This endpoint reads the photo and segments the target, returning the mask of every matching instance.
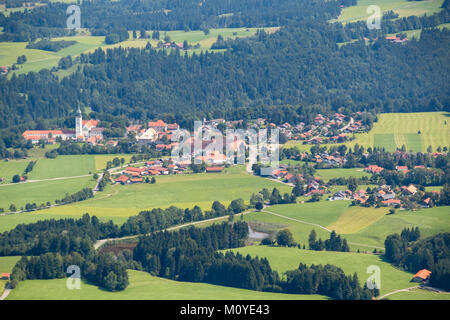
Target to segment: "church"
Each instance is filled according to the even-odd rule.
[[[104,128],[97,127],[99,120],[83,120],[81,111],[79,106],[76,113],[75,124],[75,130],[67,130],[63,129],[51,130],[28,130],[22,133],[23,137],[27,140],[31,140],[33,144],[37,143],[41,140],[43,140],[47,143],[55,143],[58,136],[62,140],[68,140],[68,139],[80,141],[86,141],[92,144],[95,144],[99,141],[103,139],[103,132]]]

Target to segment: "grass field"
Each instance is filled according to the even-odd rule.
[[[355,233],[344,235],[350,241],[372,245],[384,246],[384,241],[387,235],[394,233],[400,233],[402,229],[407,227],[409,228],[418,226],[421,232],[421,239],[443,232],[450,232],[450,207],[436,207],[429,209],[424,209],[417,211],[399,211],[392,215],[386,215],[365,228]],[[349,222],[348,228],[351,228],[351,222]],[[374,210],[382,210],[381,209],[371,209]]]
[[[0,274],[5,273],[11,273],[13,268],[14,267],[16,263],[20,258],[19,256],[13,256],[9,257],[0,257]],[[0,279],[0,297],[3,292],[3,290],[8,280],[4,280]]]
[[[366,271],[369,266],[374,265],[378,266],[381,270],[381,294],[413,286],[410,282],[412,278],[413,274],[397,269],[388,263],[383,261],[379,255],[366,254],[349,252],[314,251],[308,250],[301,250],[296,248],[278,247],[270,247],[257,245],[234,249],[231,251],[238,252],[244,255],[250,254],[252,256],[266,257],[269,261],[271,267],[281,273],[290,270],[297,269],[300,262],[309,265],[313,264],[318,265],[332,264],[342,268],[347,275],[352,275],[356,272],[362,286],[370,275]]]
[[[85,201],[38,211],[41,217],[62,216],[79,217],[85,213],[91,214],[107,220],[111,219],[117,223],[122,223],[129,216],[136,215],[141,211],[149,208],[175,206],[182,208],[191,208],[198,204],[202,209],[210,209],[213,202],[217,200],[227,205],[233,200],[239,198],[249,200],[252,193],[257,192],[265,187],[271,190],[276,186],[282,193],[290,192],[291,187],[270,180],[248,175],[243,167],[234,167],[221,174],[188,174],[156,177],[156,184],[139,184],[122,186],[120,185],[108,186],[104,192],[97,193],[94,198]],[[44,200],[47,196],[51,195],[50,201],[54,202],[55,194],[61,193],[63,197],[68,187],[63,184],[78,181],[78,186],[75,191],[79,191],[83,186],[79,183],[84,181],[92,186],[94,182],[91,177],[13,185],[1,187],[0,192],[9,192],[3,201],[0,200],[0,207],[9,207],[11,199],[18,202],[23,198],[19,192],[29,189],[35,198]],[[15,226],[15,222],[8,222],[11,216],[0,217],[7,224]],[[50,189],[41,186],[56,186]],[[30,203],[30,197],[25,201]]]
[[[36,203],[38,206],[42,203],[49,201],[53,204],[55,203],[55,199],[61,199],[67,194],[72,194],[86,187],[94,187],[95,181],[90,177],[85,177],[61,180],[52,180],[40,182],[29,182],[0,186],[0,207],[5,209],[5,211],[9,211],[9,206],[14,203],[18,210],[27,203]]]
[[[395,151],[396,148],[400,148],[404,144],[407,150],[411,150],[415,152],[425,152],[430,144],[435,152],[438,146],[450,146],[450,125],[445,123],[449,120],[450,113],[444,112],[427,112],[425,113],[386,113],[378,115],[378,122],[374,123],[373,129],[367,133],[355,134],[355,140],[345,143],[348,147],[352,147],[357,143],[366,147],[383,147],[390,151]],[[300,142],[290,141],[285,144],[286,147],[296,147],[301,151],[310,151],[311,145],[304,145]],[[331,146],[334,144],[325,144],[322,146]],[[421,133],[417,134],[420,129]]]
[[[444,1],[445,0],[406,1],[406,0],[358,0],[356,6],[347,7],[343,9],[338,19],[332,21],[337,21],[345,23],[363,20],[367,19],[372,14],[367,14],[366,9],[371,5],[376,5],[380,7],[382,13],[386,12],[391,10],[398,14],[400,18],[413,15],[417,16],[421,16],[425,14],[430,15],[439,12]]]
[[[369,226],[379,220],[383,218],[388,212],[388,208],[366,208],[358,206],[354,206],[349,208],[334,222],[327,227],[331,230],[335,230],[339,234],[349,234],[358,232]]]
[[[69,300],[108,300],[112,299],[117,300],[278,300],[322,300],[328,298],[318,295],[296,295],[262,292],[200,283],[178,282],[152,276],[148,273],[131,270],[129,270],[129,278],[130,284],[124,291],[118,292],[110,292],[100,289],[96,286],[90,285],[83,282],[80,290],[68,290],[66,287],[66,279],[46,280],[28,280],[20,283],[8,296],[7,300],[58,300],[62,299]]]
[[[322,201],[314,203],[294,204],[272,206],[265,210],[281,215],[282,217],[263,212],[256,212],[245,215],[244,220],[261,225],[257,231],[265,232],[276,231],[287,228],[293,233],[294,240],[302,245],[307,243],[309,234],[313,228],[319,237],[324,239],[329,237],[329,232],[311,224],[318,224],[343,235],[350,242],[371,246],[384,247],[384,241],[388,234],[401,232],[403,228],[409,228],[419,226],[422,238],[428,237],[438,233],[450,231],[449,207],[437,207],[415,211],[399,211],[392,215],[386,215],[388,208],[377,208],[349,207],[350,201]],[[350,247],[353,252],[359,249],[363,251],[373,251],[367,247],[351,244]]]
[[[16,174],[22,175],[29,162],[29,161],[25,160],[21,160],[19,161],[0,161],[0,178],[4,178],[3,184],[10,183],[12,182],[12,177]]]
[[[27,62],[21,65],[17,65],[20,69],[13,72],[17,74],[27,73],[31,71],[38,71],[44,68],[50,69],[58,65],[59,60],[63,57],[70,55],[74,58],[82,53],[92,52],[96,49],[100,47],[104,49],[118,47],[127,47],[144,48],[149,41],[154,48],[160,40],[144,39],[134,39],[125,41],[111,45],[106,45],[104,41],[105,36],[76,35],[78,36],[53,38],[56,41],[60,40],[75,41],[78,43],[55,52],[33,49],[26,49],[27,42],[0,42],[0,65],[5,65],[10,66],[16,62],[18,56],[23,55],[27,56]],[[210,34],[206,35],[201,31],[167,31],[167,34],[174,42],[181,43],[186,39],[191,45],[199,44],[201,48],[194,50],[190,50],[191,53],[195,51],[199,53],[200,51],[210,49],[212,44],[216,41],[218,34],[222,35],[224,39],[231,38],[253,36],[256,32],[257,28],[227,28],[225,29],[210,29]],[[275,27],[263,28],[268,32],[273,32],[279,29]],[[60,76],[66,75],[68,72],[60,72]],[[161,33],[161,39],[164,39],[164,33]],[[150,36],[152,31],[147,31]]]

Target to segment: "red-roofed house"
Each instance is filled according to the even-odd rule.
[[[423,282],[427,280],[430,277],[431,273],[432,272],[426,269],[423,269],[419,271],[414,275],[413,280],[415,282]]]
[[[0,279],[7,280],[11,279],[10,278],[10,273],[3,273],[2,272],[1,277]]]
[[[401,204],[401,201],[398,199],[391,199],[383,201],[382,202],[383,204],[389,206],[396,206]]]
[[[130,182],[128,177],[124,175],[121,175],[119,178],[115,179],[116,184],[117,183],[126,184]]]
[[[167,124],[162,120],[158,120],[154,122],[149,122],[148,126],[156,131],[166,131],[167,129]]]
[[[224,167],[207,167],[206,170],[207,173],[217,173],[222,172],[223,168]]]

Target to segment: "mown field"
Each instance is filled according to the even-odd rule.
[[[110,185],[102,192],[97,193],[94,198],[85,201],[38,211],[33,213],[26,213],[34,222],[40,218],[63,217],[80,217],[86,213],[97,216],[105,221],[110,219],[119,224],[123,223],[129,216],[136,215],[142,210],[159,207],[168,207],[172,205],[182,208],[191,208],[198,204],[203,210],[210,209],[213,202],[217,200],[227,205],[234,199],[242,198],[248,202],[252,193],[257,192],[264,188],[271,190],[275,187],[283,193],[290,193],[291,187],[270,180],[248,175],[243,167],[233,167],[222,173],[189,174],[173,176],[162,176],[156,177],[156,184]],[[0,192],[6,196],[0,200],[0,207],[9,208],[11,201],[16,201],[16,206],[23,205],[27,202],[35,202],[39,204],[50,200],[54,204],[54,199],[63,197],[67,193],[76,192],[82,189],[84,183],[91,187],[95,184],[91,176],[71,179],[19,184],[0,187]],[[16,226],[19,220],[14,215],[0,216],[1,225]],[[23,193],[30,194],[30,197],[24,197]]]
[[[48,159],[41,156],[30,156],[29,158],[20,160],[0,161],[0,177],[4,178],[3,184],[8,184],[12,182],[12,177],[16,174],[22,175],[30,161],[37,161],[33,169],[28,175],[28,180],[39,180],[69,177],[74,177],[88,175],[101,171],[106,168],[107,162],[117,158],[125,158],[125,164],[129,163],[132,155],[128,154],[106,154],[104,155],[63,155],[53,159]],[[37,153],[40,148],[34,148],[31,153]],[[46,148],[41,150],[50,150]]]
[[[257,225],[257,231],[273,234],[282,229],[288,228],[293,234],[294,240],[302,245],[307,243],[309,234],[313,228],[321,239],[329,238],[329,232],[319,226],[324,227],[329,230],[334,230],[343,236],[350,242],[350,248],[353,252],[358,250],[371,252],[374,246],[378,248],[384,248],[384,241],[388,234],[401,232],[403,228],[420,227],[422,239],[443,232],[450,232],[449,207],[437,207],[415,211],[398,211],[394,214],[387,216],[388,208],[366,208],[357,206],[351,207],[349,201],[321,201],[313,203],[303,203],[273,206],[264,210],[266,212],[258,212],[246,214],[244,220]]]
[[[109,292],[83,282],[80,290],[68,290],[66,287],[66,279],[46,280],[28,280],[20,283],[8,296],[7,300],[40,300],[44,299],[51,300],[109,300],[113,299],[122,300],[232,300],[323,300],[328,298],[318,295],[296,295],[262,292],[200,283],[178,282],[152,276],[148,273],[131,270],[129,270],[129,278],[130,284],[124,291],[118,292]]]
[[[352,275],[356,272],[362,286],[371,274],[367,273],[367,268],[372,265],[379,266],[381,273],[381,284],[380,293],[383,294],[391,292],[395,290],[406,288],[413,286],[410,281],[412,278],[413,274],[398,269],[386,262],[378,255],[348,252],[338,252],[303,250],[295,248],[279,247],[273,247],[257,245],[234,249],[233,252],[239,252],[244,255],[250,254],[251,256],[266,257],[269,261],[271,267],[281,273],[298,268],[300,262],[308,265],[331,264],[340,267],[348,275]]]
[[[352,147],[356,144],[362,145],[366,147],[383,147],[389,151],[393,151],[405,144],[407,151],[411,150],[414,152],[426,152],[428,146],[432,146],[433,152],[439,147],[450,146],[450,125],[448,124],[450,114],[446,112],[427,112],[425,113],[386,113],[378,115],[378,122],[374,123],[373,129],[367,133],[355,134],[355,140],[345,143],[348,147]],[[302,151],[309,151],[312,145],[304,145],[300,142],[290,141],[283,146],[288,147],[296,147]],[[334,144],[325,144],[323,146],[331,146]]]
[[[9,185],[0,185],[0,208],[4,208],[7,213],[9,211],[9,207],[12,203],[19,209],[25,207],[26,203],[36,203],[38,206],[42,203],[49,201],[54,204],[56,199],[61,199],[67,194],[72,194],[77,192],[86,187],[94,187],[95,182],[91,176],[77,178],[58,180],[51,180],[40,182],[27,182]]]
[[[425,14],[430,15],[439,12],[444,1],[445,0],[406,1],[406,0],[358,0],[356,6],[349,7],[342,10],[341,14],[336,21],[342,22],[344,23],[365,20],[372,15],[367,13],[366,11],[369,5],[376,5],[380,7],[382,13],[392,10],[400,16],[398,17],[403,17],[415,15],[416,16],[421,16]]]
[[[320,169],[316,171],[316,175],[320,177],[326,182],[332,179],[343,177],[349,178],[350,177],[361,178],[365,176],[370,177],[371,175],[365,172],[364,172],[362,168],[337,168],[335,169]]]
[[[130,40],[111,45],[106,45],[104,41],[104,36],[79,35],[70,37],[60,37],[51,39],[56,41],[60,40],[73,41],[78,42],[73,45],[55,52],[33,49],[26,49],[28,42],[0,42],[0,65],[10,66],[17,62],[17,57],[24,54],[27,58],[27,62],[21,65],[16,65],[20,68],[14,72],[17,74],[27,73],[31,71],[38,71],[45,68],[50,69],[58,65],[59,60],[63,57],[70,55],[73,59],[83,53],[91,52],[100,47],[104,49],[119,47],[127,47],[144,48],[149,41],[154,48],[160,40],[144,39],[133,39],[130,31]],[[205,35],[203,31],[167,31],[166,33],[174,42],[181,43],[185,40],[192,45],[200,44],[200,48],[190,50],[189,53],[195,52],[199,53],[203,50],[208,50],[220,34],[225,38],[248,37],[256,33],[257,28],[224,28],[222,29],[211,29],[209,34]],[[273,32],[279,29],[275,27],[263,28],[268,32]],[[57,74],[64,77],[68,72],[62,72]],[[161,32],[161,41],[164,37],[164,32]],[[146,33],[151,36],[151,30]],[[138,38],[140,33],[138,31]],[[73,68],[69,72],[75,69]]]

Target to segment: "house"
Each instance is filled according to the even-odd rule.
[[[122,185],[130,183],[130,179],[126,176],[125,175],[121,175],[119,178],[115,179],[115,182],[118,183],[122,184]]]
[[[393,206],[393,207],[401,205],[401,201],[398,199],[390,199],[388,200],[382,201],[382,204],[389,206]]]
[[[423,200],[419,203],[423,208],[429,208],[431,203],[431,198],[429,197]]]
[[[167,129],[167,124],[162,120],[158,120],[154,122],[149,121],[148,126],[149,128],[153,129],[158,132],[161,131],[166,131]]]
[[[157,137],[157,134],[156,129],[152,128],[149,128],[141,134],[136,137],[136,139],[140,145],[149,145],[155,141],[156,141]]]
[[[10,278],[10,273],[2,273],[0,279],[5,280],[9,280]]]
[[[385,169],[381,167],[380,167],[377,165],[370,165],[364,169],[365,171],[373,174],[381,172],[381,171]]]
[[[296,179],[294,175],[292,174],[287,174],[286,176],[285,174],[284,181],[284,182],[289,183],[295,183],[296,181]]]
[[[412,280],[412,281],[417,282],[425,282],[430,277],[431,273],[432,272],[426,269],[421,269],[423,270],[418,271],[414,276]]]
[[[394,192],[389,192],[391,193],[386,193],[380,197],[384,200],[387,200],[394,199],[396,195],[395,194]]]
[[[222,172],[223,168],[224,167],[207,167],[206,170],[207,173],[218,173]]]
[[[399,171],[400,171],[406,174],[408,171],[409,170],[407,166],[396,166],[396,170]]]
[[[130,181],[132,183],[141,183],[143,182],[143,178],[139,177],[135,178],[131,178]]]
[[[345,192],[343,191],[339,191],[337,192],[333,195],[333,196],[328,199],[332,201],[339,200],[347,200],[347,196]]]
[[[401,187],[402,191],[403,194],[406,195],[413,195],[417,192],[417,188],[413,185],[409,185],[408,187],[404,186]]]

